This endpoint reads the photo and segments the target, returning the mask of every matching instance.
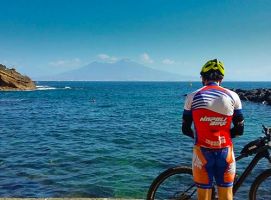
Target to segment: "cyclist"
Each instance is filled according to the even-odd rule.
[[[193,150],[193,159],[192,164],[194,181],[197,186],[198,200],[211,200],[213,181],[214,178],[218,188],[218,196],[220,200],[233,200],[232,188],[235,175],[235,159],[233,151],[232,138],[243,134],[244,128],[244,119],[242,113],[242,106],[239,96],[234,92],[228,89],[221,87],[220,85],[224,76],[224,66],[222,62],[215,59],[207,62],[202,68],[200,74],[202,79],[203,87],[188,95],[187,95],[184,107],[182,127],[182,133],[194,139],[195,143]],[[195,132],[191,129],[192,121],[194,124]],[[233,122],[233,128],[230,127]]]

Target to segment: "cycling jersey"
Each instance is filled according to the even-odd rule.
[[[234,92],[228,89],[219,86],[216,82],[212,82],[187,96],[184,108],[184,115],[192,115],[193,120],[195,128],[195,144],[199,146],[208,148],[212,149],[217,148],[223,148],[231,146],[232,142],[230,132],[231,124],[233,115],[241,115],[242,105],[239,96]]]

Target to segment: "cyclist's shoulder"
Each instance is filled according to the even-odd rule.
[[[195,90],[192,92],[186,95],[189,96],[194,96],[201,91],[207,87],[208,86],[204,86],[200,88],[196,90]]]
[[[239,95],[234,91],[227,88],[221,87],[222,88],[229,94],[234,98],[232,99],[239,99]]]

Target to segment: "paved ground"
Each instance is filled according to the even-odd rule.
[[[127,200],[125,199],[121,199],[105,198],[0,198],[0,200]],[[126,199],[129,200],[141,200],[139,199]]]

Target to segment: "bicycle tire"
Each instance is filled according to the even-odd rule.
[[[192,174],[192,170],[190,167],[178,166],[179,167],[174,167],[167,170],[163,172],[156,178],[155,178],[150,187],[147,194],[147,200],[164,199],[170,199],[189,200],[196,199],[196,186],[194,183]],[[158,196],[158,195],[160,191],[159,190],[160,188],[164,194],[167,194],[172,195],[170,191],[166,189],[168,189],[172,190],[171,186],[169,183],[169,188],[165,187],[164,192],[161,188],[163,184],[171,179],[179,178],[179,177],[183,175],[188,177],[181,177],[182,180],[177,180],[183,182],[177,182],[179,183],[175,186],[178,187],[178,190],[183,186],[184,186],[184,191],[176,191],[178,192],[173,194],[175,196],[171,196],[167,198],[164,196]],[[176,194],[179,193],[181,194]]]
[[[252,184],[250,190],[249,195],[249,199],[252,200],[264,200],[271,199],[271,193],[270,189],[271,179],[271,169],[268,169],[263,172],[258,176],[257,177]],[[267,180],[268,178],[268,187],[262,188],[261,189],[261,184]],[[257,195],[258,193],[258,197]]]

